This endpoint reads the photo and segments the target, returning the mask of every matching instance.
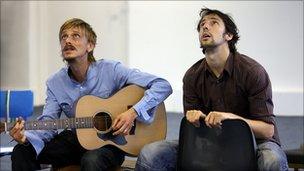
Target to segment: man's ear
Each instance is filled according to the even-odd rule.
[[[92,51],[94,48],[96,46],[91,43],[88,43],[87,47],[87,51],[88,53]]]
[[[224,37],[226,41],[230,41],[233,37],[234,36],[230,33],[225,33]]]

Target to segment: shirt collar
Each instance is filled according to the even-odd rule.
[[[231,52],[228,57],[224,67],[224,71],[222,72],[227,72],[230,77],[233,71],[233,65],[234,61],[233,63],[234,56]],[[204,59],[201,64],[200,67],[204,68],[205,75],[206,74],[208,75],[212,74],[212,71],[208,65],[206,59]]]
[[[93,78],[97,75],[97,69],[96,65],[97,66],[96,62],[92,62],[89,66],[87,73],[86,78],[84,82],[85,82]],[[67,77],[73,81],[74,82],[78,82],[76,81],[71,76],[71,70],[69,66],[68,65],[65,69]]]

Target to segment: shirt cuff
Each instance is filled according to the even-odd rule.
[[[148,124],[152,123],[154,119],[154,114],[156,107],[154,107],[150,109],[150,107],[145,103],[142,100],[140,101],[136,104],[133,107],[135,111],[136,111],[138,116],[137,119],[138,121]]]

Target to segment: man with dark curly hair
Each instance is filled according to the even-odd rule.
[[[199,13],[201,18],[197,27],[199,35],[200,45],[205,56],[189,68],[183,79],[183,99],[184,113],[188,121],[196,126],[200,126],[200,119],[203,119],[208,127],[219,127],[223,120],[232,119],[241,119],[248,123],[254,134],[258,146],[257,155],[257,164],[259,170],[288,170],[288,166],[285,154],[281,148],[273,112],[272,91],[271,84],[267,72],[259,63],[247,56],[237,52],[235,45],[239,38],[237,28],[230,16],[219,11],[205,8]],[[145,146],[142,150],[138,158],[136,166],[136,170],[147,170],[151,171],[162,170],[174,170],[176,166],[178,145],[178,141],[160,141]]]

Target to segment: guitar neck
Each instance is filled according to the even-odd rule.
[[[85,117],[81,118],[71,118],[54,120],[34,121],[26,121],[24,126],[25,130],[45,130],[64,129],[68,129],[89,128],[93,128],[93,118],[91,117]],[[7,123],[7,129],[9,130],[13,128],[15,124],[16,123]]]

